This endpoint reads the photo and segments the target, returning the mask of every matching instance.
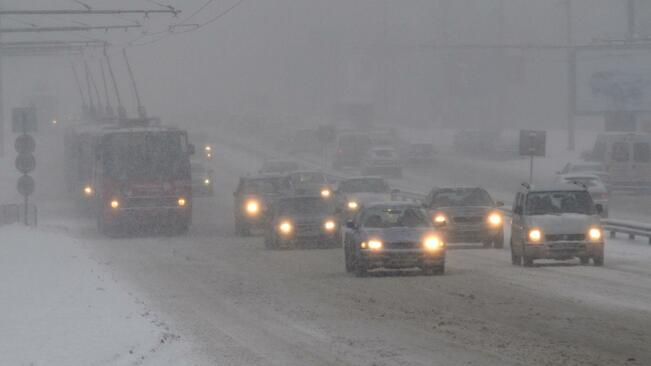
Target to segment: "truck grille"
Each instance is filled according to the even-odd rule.
[[[150,208],[161,207],[175,207],[179,204],[177,203],[178,197],[134,197],[126,199],[125,208],[145,208],[152,207]]]
[[[546,241],[581,241],[585,240],[585,234],[553,234],[549,235],[550,234],[546,235],[545,236]]]

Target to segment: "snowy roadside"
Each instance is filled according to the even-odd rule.
[[[190,343],[180,336],[147,307],[145,303],[102,269],[100,264],[93,261],[80,242],[59,230],[43,228],[32,229],[14,225],[0,228],[0,275],[3,280],[0,289],[0,365],[182,365],[198,363],[192,359]]]

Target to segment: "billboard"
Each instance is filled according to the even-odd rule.
[[[651,49],[640,48],[608,47],[577,49],[576,58],[576,78],[575,113],[580,114],[590,114],[610,112],[634,112],[638,113],[651,112]]]

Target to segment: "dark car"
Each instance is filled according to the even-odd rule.
[[[333,168],[338,169],[346,167],[359,167],[362,161],[362,159],[368,150],[373,144],[371,139],[367,134],[359,133],[346,133],[338,136],[336,144],[336,150],[333,163]]]
[[[250,235],[252,229],[263,228],[267,219],[267,215],[273,202],[281,193],[287,189],[286,185],[285,177],[280,175],[261,175],[249,177],[241,177],[237,188],[234,194],[234,207],[235,231],[237,235]]]
[[[425,206],[429,210],[435,224],[441,228],[445,234],[446,242],[451,243],[474,243],[481,242],[486,247],[502,248],[504,243],[503,216],[498,208],[504,203],[494,201],[486,190],[478,187],[460,188],[436,188],[432,190],[425,200]]]
[[[192,162],[191,165],[192,191],[194,197],[207,196],[214,196],[213,187],[213,170],[207,170],[203,164],[199,162]]]
[[[365,177],[355,177],[344,180],[340,182],[335,193],[335,202],[338,214],[345,219],[350,219],[355,215],[362,206],[376,202],[386,202],[391,200],[393,192],[391,188],[384,178],[378,177],[367,176]]]
[[[334,215],[334,207],[331,201],[325,200],[319,195],[301,195],[299,196],[289,196],[278,199],[275,203],[265,230],[265,246],[270,249],[297,247],[298,246],[334,247],[340,245],[339,224]]]
[[[328,199],[332,198],[332,190],[331,185],[324,173],[319,171],[295,171],[286,176],[286,187],[287,185],[289,195],[321,195],[323,199]]]
[[[359,277],[365,276],[369,270],[379,268],[391,269],[410,268],[419,268],[428,274],[443,274],[445,270],[445,258],[446,248],[442,237],[429,218],[427,211],[419,205],[403,202],[387,202],[371,204],[361,209],[357,214],[354,219],[347,222],[344,242],[345,252],[345,267],[347,272],[353,272]]]

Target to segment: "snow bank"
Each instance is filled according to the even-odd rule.
[[[0,331],[0,365],[172,365],[187,364],[188,345],[127,289],[123,288],[102,269],[99,263],[93,262],[77,240],[71,238],[64,232],[45,229],[31,229],[16,225],[0,228]]]

